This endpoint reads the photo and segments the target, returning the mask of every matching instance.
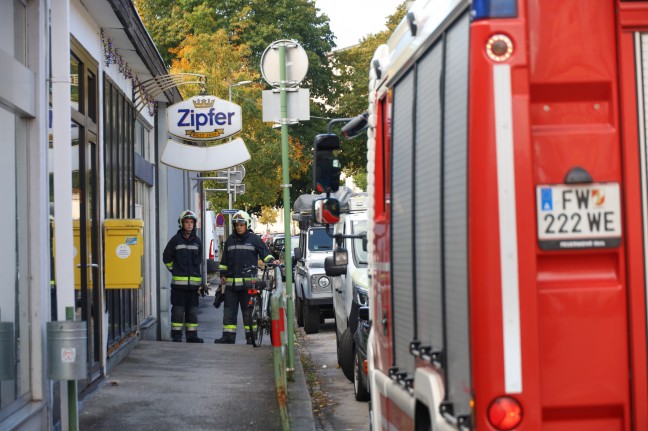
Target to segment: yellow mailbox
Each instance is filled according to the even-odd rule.
[[[81,278],[80,259],[81,255],[80,240],[80,220],[73,220],[73,254],[74,276],[74,285],[76,290],[80,290]]]
[[[140,288],[142,281],[142,262],[144,250],[143,237],[143,221],[138,219],[106,219],[104,223],[105,285],[107,289]]]
[[[74,288],[79,291],[80,288],[80,220],[73,220],[73,254],[74,276]],[[55,237],[54,232],[55,228],[55,224],[53,220],[50,220],[51,228],[52,254],[55,260]]]

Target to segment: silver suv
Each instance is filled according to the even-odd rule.
[[[333,239],[326,231],[325,227],[317,225],[302,228],[299,237],[299,244],[294,250],[295,284],[295,313],[298,325],[303,326],[306,333],[310,334],[319,332],[319,326],[326,317],[333,317],[333,310],[332,287],[330,278],[325,274],[324,265],[325,257],[332,256],[333,244]]]

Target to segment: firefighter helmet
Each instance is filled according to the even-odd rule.
[[[244,221],[245,221],[246,225],[246,229],[252,228],[251,227],[251,220],[250,215],[246,212],[241,210],[235,213],[232,218],[232,222],[233,226],[235,226],[237,222]]]
[[[190,218],[194,220],[194,228],[197,223],[197,217],[193,211],[189,210],[184,210],[180,215],[178,219],[179,228],[183,229],[183,221],[188,218]]]

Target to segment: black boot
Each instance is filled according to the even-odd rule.
[[[204,341],[203,339],[198,337],[197,335],[197,331],[188,331],[186,334],[186,342],[189,343],[203,343]]]
[[[182,330],[172,330],[171,333],[171,337],[173,342],[182,342]]]
[[[215,339],[214,343],[217,344],[234,344],[235,342],[235,338],[232,337],[225,334],[223,334],[223,335],[221,338],[217,339]]]
[[[249,346],[250,345],[254,344],[254,341],[251,333],[246,333],[246,342]]]

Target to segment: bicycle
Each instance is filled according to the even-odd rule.
[[[263,269],[261,279],[256,281],[255,285],[248,289],[249,298],[248,307],[248,311],[250,314],[250,323],[252,326],[251,336],[254,347],[260,347],[262,343],[264,333],[269,335],[272,343],[272,325],[270,311],[270,297],[276,286],[274,273],[270,270],[277,266],[271,263],[266,263]]]

